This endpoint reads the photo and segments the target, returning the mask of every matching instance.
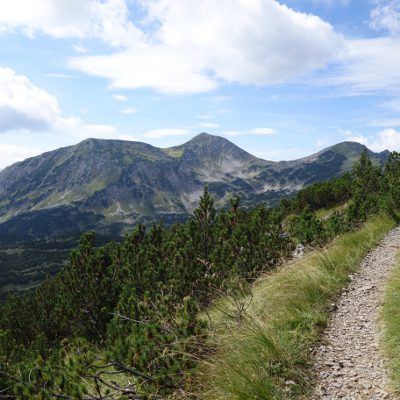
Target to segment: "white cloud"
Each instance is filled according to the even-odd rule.
[[[67,74],[53,73],[49,73],[45,74],[45,76],[53,78],[65,79],[69,79],[74,78],[74,75]]]
[[[10,32],[18,30],[33,38],[36,34],[44,34],[59,38],[98,38],[113,46],[126,46],[133,40],[142,40],[143,34],[129,21],[129,10],[125,0],[56,0],[37,0],[33,1],[19,0],[0,0],[0,32]]]
[[[124,114],[129,115],[133,114],[137,112],[137,111],[138,110],[133,107],[126,107],[122,109],[121,108],[120,113]]]
[[[272,0],[220,0],[216,2],[191,0],[154,0],[150,2],[149,15],[155,20],[163,21],[158,36],[162,42],[185,53],[191,51],[200,63],[204,63],[204,68],[211,68],[217,76],[225,80],[258,85],[285,81],[324,65],[337,55],[337,48],[342,46],[342,38],[336,34],[331,26],[318,17],[297,12]]]
[[[365,136],[360,134],[354,134],[350,131],[346,131],[344,132],[347,137],[347,140],[355,141],[363,144],[373,151],[380,152],[385,150],[396,151],[400,151],[400,132],[390,128],[380,131],[374,135],[369,136]]]
[[[114,138],[118,135],[116,126],[105,124],[90,124],[76,117],[66,117],[62,115],[56,97],[48,93],[44,90],[32,84],[26,76],[16,74],[11,68],[0,68],[0,134],[7,132],[30,131],[53,132],[57,134],[67,135],[72,138],[83,139],[88,137],[105,138]],[[24,154],[21,147],[17,146],[8,148],[16,152],[20,151]]]
[[[73,50],[77,52],[77,53],[84,54],[88,52],[88,51],[84,46],[78,45],[74,45],[73,48]]]
[[[118,140],[133,141],[138,141],[140,140],[136,137],[131,135],[118,135],[117,138]]]
[[[75,58],[70,59],[69,66],[91,75],[110,79],[112,88],[135,89],[146,87],[168,93],[183,94],[195,93],[212,90],[217,86],[215,81],[201,72],[195,62],[188,59],[186,55],[166,46],[154,46],[144,45],[139,48],[132,48],[109,55],[105,55]]]
[[[370,27],[375,30],[380,31],[387,31],[394,35],[400,34],[400,0],[375,0],[375,6],[370,14]]]
[[[219,80],[258,85],[284,82],[323,67],[339,55],[344,47],[344,39],[334,31],[332,26],[316,16],[297,12],[273,0],[221,0],[213,2],[205,0],[139,0],[140,5],[147,11],[147,22],[159,28],[154,30],[144,40],[132,40],[120,51],[111,54],[83,57],[75,57],[69,60],[69,66],[89,74],[109,79],[112,87],[133,89],[147,87],[170,93],[193,93],[210,91],[218,85]]]
[[[58,104],[56,97],[52,96],[44,90],[32,84],[26,76],[18,75],[11,68],[0,68],[0,133],[6,131],[18,129],[37,130],[42,130],[47,129],[61,122],[62,120]]]
[[[116,126],[108,124],[88,123],[76,117],[66,118],[60,119],[59,123],[53,127],[52,132],[58,134],[62,134],[78,140],[82,140],[88,138],[110,139],[114,139],[118,138],[118,130]]]
[[[268,128],[262,127],[264,128],[256,128],[249,130],[243,130],[241,131],[237,130],[233,130],[222,132],[226,136],[230,136],[251,135],[273,135],[277,133],[277,130],[276,130],[272,128]]]
[[[209,128],[219,128],[220,126],[219,124],[211,122],[203,122],[198,124],[200,127]]]
[[[59,38],[97,38],[118,49],[103,54],[85,55],[86,50],[81,44],[73,47],[80,54],[68,60],[68,66],[90,75],[108,79],[111,87],[128,89],[149,88],[167,93],[186,94],[211,91],[224,81],[257,86],[292,81],[321,70],[325,72],[318,83],[343,87],[346,94],[360,94],[382,91],[393,94],[400,93],[400,38],[390,37],[354,40],[345,38],[336,32],[331,25],[317,16],[298,12],[274,0],[136,0],[128,3],[128,0],[38,0],[34,1],[18,0],[11,1],[0,0],[0,32],[21,31],[30,36],[44,34]],[[369,22],[373,29],[390,32],[394,35],[400,34],[400,0],[373,0],[374,5]],[[309,0],[322,5],[347,4],[349,0]],[[334,64],[335,68],[324,69]],[[132,16],[129,7],[133,9]]]
[[[214,118],[214,115],[209,113],[205,113],[207,114],[200,114],[196,117],[199,119],[205,120],[209,120]]]
[[[98,137],[107,137],[111,136],[115,134],[117,130],[115,126],[111,125],[101,124],[86,124],[85,127],[87,131],[92,133]]]
[[[21,161],[29,157],[32,157],[41,154],[44,150],[40,148],[27,147],[10,144],[0,144],[0,170],[18,161]]]
[[[128,97],[124,95],[120,95],[116,94],[117,95],[113,95],[112,98],[117,101],[127,101],[128,99]]]
[[[347,41],[348,49],[348,53],[344,59],[330,72],[328,78],[323,78],[319,83],[344,87],[347,94],[355,95],[368,93],[383,92],[394,95],[400,92],[400,38],[382,38],[351,40]]]
[[[395,119],[395,118],[391,119],[384,119],[372,121],[369,126],[382,127],[386,128],[391,127],[396,127],[400,126],[400,118]]]
[[[56,97],[31,83],[28,78],[22,75],[17,75],[12,69],[6,68],[0,68],[0,132],[24,130],[31,131],[58,131],[63,130],[69,132],[74,135],[73,131],[79,132],[79,136],[90,134],[96,135],[96,137],[103,137],[116,134],[116,129],[113,125],[91,124],[87,124],[78,118],[72,117],[63,117],[60,110]]]
[[[272,135],[277,133],[277,130],[276,130],[272,128],[257,128],[250,130],[249,134],[250,133],[256,135]]]
[[[157,139],[160,138],[172,136],[183,136],[193,134],[193,131],[188,129],[178,128],[160,128],[162,129],[157,129],[151,130],[145,133],[143,136],[147,138]]]
[[[392,99],[381,103],[381,106],[389,109],[395,111],[400,111],[400,98],[394,98]]]
[[[373,29],[381,31],[389,31],[393,36],[386,36],[364,39],[346,39],[346,50],[336,65],[323,76],[319,83],[326,85],[339,86],[345,95],[357,95],[381,93],[393,95],[398,95],[400,91],[400,38],[395,36],[400,33],[400,0],[372,0],[375,5],[371,13],[370,25]]]

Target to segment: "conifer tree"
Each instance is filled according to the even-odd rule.
[[[198,208],[194,212],[196,227],[198,231],[199,239],[199,243],[201,251],[201,255],[204,259],[208,259],[211,247],[213,240],[213,229],[215,220],[216,212],[214,207],[214,203],[213,199],[209,193],[207,185],[205,186],[203,194],[200,199]]]
[[[392,152],[389,157],[384,170],[385,180],[386,200],[386,204],[387,208],[391,215],[397,219],[399,218],[398,213],[400,209],[400,152]]]

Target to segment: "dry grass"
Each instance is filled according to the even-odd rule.
[[[400,251],[397,256],[396,266],[394,268],[390,276],[385,292],[384,304],[381,315],[385,329],[384,340],[383,338],[384,349],[388,359],[389,363],[392,386],[394,390],[397,394],[400,394]]]
[[[251,295],[240,300],[242,312],[238,312],[238,300],[227,299],[220,302],[209,313],[212,329],[211,340],[216,352],[200,369],[200,398],[221,400],[280,399],[298,398],[310,391],[310,346],[316,342],[329,317],[329,304],[346,284],[349,274],[356,269],[367,252],[371,250],[395,224],[387,215],[370,219],[359,231],[343,235],[324,249],[310,254],[301,259],[266,275],[255,284]]]

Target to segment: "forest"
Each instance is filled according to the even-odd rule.
[[[92,231],[82,236],[78,247],[71,252],[69,264],[53,278],[49,278],[37,289],[19,296],[11,294],[0,308],[0,397],[20,399],[162,399],[190,398],[196,380],[196,367],[214,352],[208,338],[207,309],[226,294],[244,295],[260,275],[275,268],[291,258],[296,246],[300,244],[309,248],[323,246],[342,233],[358,229],[369,216],[384,211],[398,221],[400,206],[400,153],[393,152],[384,166],[374,165],[364,151],[351,172],[332,180],[315,184],[298,192],[294,198],[282,200],[275,209],[260,204],[251,209],[240,208],[240,197],[232,197],[230,209],[217,211],[206,186],[192,219],[166,227],[160,222],[147,228],[140,223],[122,242],[96,246],[96,235]]]

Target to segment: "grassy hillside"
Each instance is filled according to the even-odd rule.
[[[386,288],[383,309],[381,315],[383,324],[385,328],[383,342],[385,352],[389,362],[389,369],[392,380],[392,388],[397,394],[400,393],[400,306],[400,251],[397,257],[397,263],[390,277]]]
[[[289,264],[261,278],[254,286],[250,295],[240,301],[246,307],[242,313],[238,313],[238,302],[233,301],[219,302],[216,309],[209,313],[213,329],[211,333],[211,345],[216,348],[217,354],[207,361],[201,373],[202,397],[209,399],[250,399],[283,399],[296,398],[302,394],[307,394],[311,381],[309,348],[317,339],[329,316],[329,306],[346,283],[348,275],[355,270],[368,251],[374,247],[388,230],[395,226],[394,221],[386,216],[372,217],[360,230],[343,235],[325,248],[311,253],[300,260]],[[236,315],[236,320],[226,317]]]

